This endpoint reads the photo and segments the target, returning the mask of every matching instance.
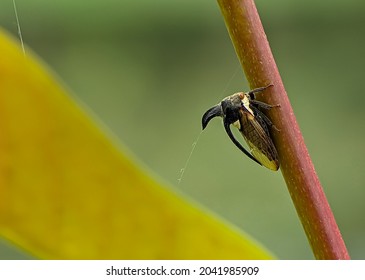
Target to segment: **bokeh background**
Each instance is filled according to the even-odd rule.
[[[23,37],[27,50],[32,49],[56,74],[78,100],[90,108],[159,180],[167,182],[173,188],[188,195],[210,210],[253,236],[281,259],[314,259],[280,172],[272,172],[255,164],[238,151],[225,134],[220,120],[213,120],[201,135],[179,185],[180,171],[183,167],[201,130],[201,115],[210,107],[234,92],[248,90],[248,85],[241,70],[216,1],[186,1],[80,0],[16,0]],[[311,156],[352,258],[365,259],[365,175],[364,168],[365,150],[364,145],[365,89],[364,85],[365,63],[365,2],[356,0],[308,1],[279,0],[275,1],[256,0],[269,41]],[[12,0],[0,0],[0,25],[17,37],[17,28]],[[0,259],[33,257],[0,239]]]

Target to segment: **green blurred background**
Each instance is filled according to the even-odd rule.
[[[201,130],[201,115],[210,107],[234,92],[248,90],[248,85],[241,70],[216,1],[174,1],[60,0],[56,1],[36,0],[16,0],[24,42],[48,64],[77,98],[87,105],[156,176],[253,236],[282,259],[314,259],[280,172],[272,172],[255,164],[242,154],[230,141],[225,133],[220,120],[214,120],[200,137],[180,184],[178,184],[179,172],[184,165]],[[260,0],[256,2],[277,63],[311,156],[352,258],[365,259],[365,219],[364,126],[365,6],[365,1],[291,1],[287,0],[269,1]],[[0,18],[2,26],[17,37],[17,29],[12,0],[1,0]],[[0,258],[32,258],[4,241],[0,241]]]

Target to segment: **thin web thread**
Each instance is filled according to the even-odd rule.
[[[201,131],[196,139],[192,144],[192,148],[188,157],[183,168],[180,169],[180,176],[178,179],[178,184],[179,186],[183,178],[185,172],[189,163],[193,153],[195,149],[201,135],[203,131]],[[222,94],[224,94],[234,78],[237,74],[239,69],[240,69],[240,65],[238,65],[238,66],[233,74],[230,78],[225,86],[222,91]]]
[[[227,90],[233,79],[234,79],[238,72],[241,67],[240,64],[239,64],[236,69],[234,73],[233,73],[231,77],[228,81],[225,87],[223,88],[221,96],[223,96]]]
[[[180,173],[180,177],[178,179],[178,185],[180,184],[185,172],[192,155],[199,140],[200,136],[202,133],[202,131],[201,131],[195,141],[193,142],[191,151],[189,155],[183,168],[181,168]]]
[[[22,35],[21,31],[20,24],[18,16],[17,9],[15,1],[16,0],[12,0],[16,19],[17,25],[18,33],[20,40],[23,53],[24,57],[25,55],[25,51]]]

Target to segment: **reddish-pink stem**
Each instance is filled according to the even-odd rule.
[[[247,78],[252,88],[261,87],[271,83],[275,85],[269,89],[270,94],[262,95],[262,100],[270,104],[280,104],[279,110],[271,110],[270,117],[281,132],[273,132],[273,138],[278,151],[281,164],[281,170],[291,196],[316,259],[350,259],[340,232],[313,166],[291,106],[278,70],[272,54],[255,5],[253,0],[218,0],[219,4],[236,51]]]

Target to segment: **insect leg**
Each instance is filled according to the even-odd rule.
[[[250,104],[251,103],[257,106],[258,107],[269,110],[270,109],[274,107],[280,107],[280,104],[275,105],[271,105],[257,100],[252,99],[254,100],[250,100]]]
[[[256,88],[252,90],[251,90],[247,93],[249,94],[254,93],[252,94],[263,91],[268,88],[272,86],[273,86],[273,84],[269,84],[269,85],[262,87]]]
[[[247,93],[251,98],[252,100],[255,99],[255,93],[263,91],[269,87],[273,86],[273,84],[270,84],[264,87],[254,88],[256,89],[251,90],[248,92]]]

